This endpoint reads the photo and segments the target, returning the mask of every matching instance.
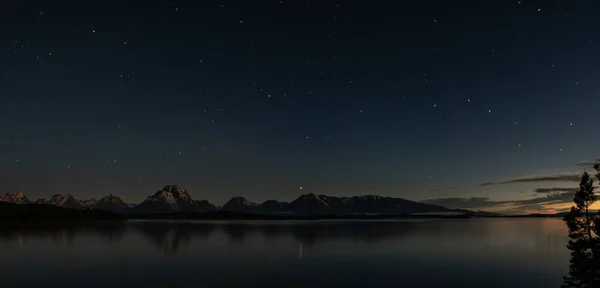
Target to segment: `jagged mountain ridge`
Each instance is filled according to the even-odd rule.
[[[64,195],[60,194],[54,194],[48,199],[39,199],[35,202],[38,204],[46,204],[58,206],[65,208],[72,209],[84,209],[83,205],[71,195],[69,194]]]
[[[160,190],[148,197],[141,203],[137,205],[133,208],[133,212],[138,213],[161,213],[184,212],[204,212],[216,210],[216,207],[205,200],[201,201],[193,200],[186,190],[176,185],[166,185]]]
[[[338,197],[308,193],[300,196],[290,203],[273,200],[268,200],[260,204],[255,203],[243,197],[233,197],[220,209],[206,200],[193,200],[188,191],[176,185],[166,185],[160,190],[149,196],[140,204],[133,206],[124,202],[120,197],[111,194],[97,201],[93,199],[87,200],[77,200],[71,195],[54,194],[50,199],[40,199],[34,203],[49,204],[74,209],[91,209],[108,211],[118,213],[144,213],[149,214],[182,212],[189,213],[207,212],[219,210],[232,212],[269,214],[282,213],[305,215],[339,215],[362,214],[407,214],[430,213],[455,213],[477,215],[484,215],[485,212],[480,211],[476,212],[463,209],[451,209],[441,206],[412,201],[401,198],[397,198],[374,195],[368,195],[348,197]],[[0,201],[19,204],[24,203],[31,203],[22,192],[17,191],[0,197]]]
[[[402,214],[455,212],[465,214],[471,212],[467,210],[451,209],[445,207],[407,200],[402,198],[385,197],[376,195],[368,195],[348,197],[337,197],[310,193],[300,196],[290,203],[273,201],[275,200],[270,200],[258,206],[250,212],[261,213],[285,213],[323,215],[327,214],[332,215],[367,214]],[[248,212],[248,208],[243,210],[237,212]],[[272,208],[275,206],[279,208]]]

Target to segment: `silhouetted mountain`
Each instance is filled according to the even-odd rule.
[[[331,211],[329,204],[318,195],[310,193],[311,194],[302,195],[288,205],[288,210],[291,212],[301,214],[329,214]]]
[[[116,213],[129,213],[131,209],[127,204],[122,201],[122,199],[112,194],[104,197],[95,204],[91,209],[98,210],[108,211]]]
[[[4,202],[18,204],[24,204],[31,203],[31,201],[25,196],[23,192],[17,191],[16,192],[8,193],[3,196],[0,196],[0,202]]]
[[[257,212],[256,210],[259,204],[249,201],[243,197],[234,197],[228,201],[222,208],[221,210],[225,211],[242,212]]]
[[[79,221],[102,220],[125,220],[125,218],[121,217],[116,214],[104,211],[72,209],[68,209],[54,205],[42,204],[17,204],[2,202],[0,202],[0,222],[37,222],[60,221]]]
[[[156,192],[134,208],[132,212],[139,213],[161,213],[184,212],[200,212],[211,211],[217,209],[207,201],[197,201],[192,199],[187,191],[176,185],[165,185],[163,189]]]
[[[257,206],[255,210],[260,213],[285,213],[290,211],[288,209],[289,203],[285,202],[281,202],[274,200],[268,200]]]
[[[73,209],[86,209],[101,210],[119,213],[154,214],[187,213],[186,214],[218,211],[242,213],[263,214],[288,214],[322,216],[364,215],[375,214],[434,214],[440,216],[449,216],[455,214],[486,217],[503,216],[499,214],[480,211],[473,211],[462,209],[449,209],[441,206],[417,202],[404,199],[371,195],[348,197],[336,197],[324,195],[310,194],[302,195],[290,203],[273,200],[269,200],[259,205],[243,197],[233,197],[220,209],[206,200],[193,200],[187,191],[176,185],[167,185],[147,198],[141,203],[135,206],[123,202],[118,196],[112,195],[107,196],[98,201],[94,199],[80,201],[68,194],[67,195],[55,194],[49,199],[41,199],[35,202],[41,204],[48,204]],[[0,201],[19,204],[31,202],[20,192],[13,192],[0,197]],[[230,217],[219,214],[214,217]]]
[[[82,209],[84,208],[79,201],[75,199],[72,195],[68,194],[64,195],[60,194],[53,194],[50,199],[39,199],[35,202],[38,204],[46,204],[58,206],[65,208],[72,209]]]
[[[209,212],[216,211],[217,209],[217,207],[206,200],[194,200],[195,202],[196,210],[194,211],[201,212]]]
[[[336,197],[324,195],[307,194],[299,197],[288,205],[288,211],[299,214],[333,214],[337,215],[358,214],[401,214],[453,212],[453,210],[440,206],[421,203],[400,198],[385,197],[374,195],[369,195],[349,197]]]

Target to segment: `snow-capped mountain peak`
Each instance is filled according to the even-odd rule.
[[[107,202],[111,203],[124,204],[123,200],[119,197],[115,195],[111,194],[108,194],[110,195],[104,197],[99,201]]]
[[[188,192],[184,189],[176,185],[167,185],[163,187],[163,188],[147,198],[146,201],[151,202],[162,202],[167,203],[173,205],[173,208],[176,208],[178,204],[183,203],[190,203],[193,201],[190,196]]]
[[[215,206],[205,201],[197,201],[192,199],[187,190],[175,185],[166,185],[160,190],[148,197],[141,203],[135,207],[135,212],[158,213],[165,213],[177,211],[183,211],[194,212],[210,210],[214,210]]]
[[[11,203],[20,204],[30,203],[31,201],[25,196],[23,192],[22,192],[18,190],[15,192],[6,193],[4,196],[0,196],[0,202],[7,202]]]

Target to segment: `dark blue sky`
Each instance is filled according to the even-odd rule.
[[[599,134],[594,131],[595,104],[600,97],[600,32],[600,3],[592,1],[349,1],[9,1],[0,3],[0,189],[3,193],[20,189],[34,199],[67,192],[81,199],[118,193],[128,202],[137,202],[166,184],[175,183],[187,188],[195,199],[208,199],[219,204],[236,195],[259,201],[274,198],[288,201],[306,192],[340,195],[377,194],[419,200],[438,198],[460,200],[475,197],[494,202],[556,196],[536,193],[535,188],[576,186],[576,182],[540,181],[533,178],[547,173],[571,174],[583,171],[577,162],[596,159]],[[500,183],[512,179],[531,178],[511,186]]]

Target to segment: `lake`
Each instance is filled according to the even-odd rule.
[[[559,287],[568,271],[569,258],[567,228],[561,219],[537,218],[509,219],[433,220],[281,222],[275,221],[264,222],[246,221],[242,222],[196,221],[179,222],[159,221],[133,221],[117,223],[47,225],[42,227],[2,229],[0,233],[0,278],[3,287],[290,287]]]

